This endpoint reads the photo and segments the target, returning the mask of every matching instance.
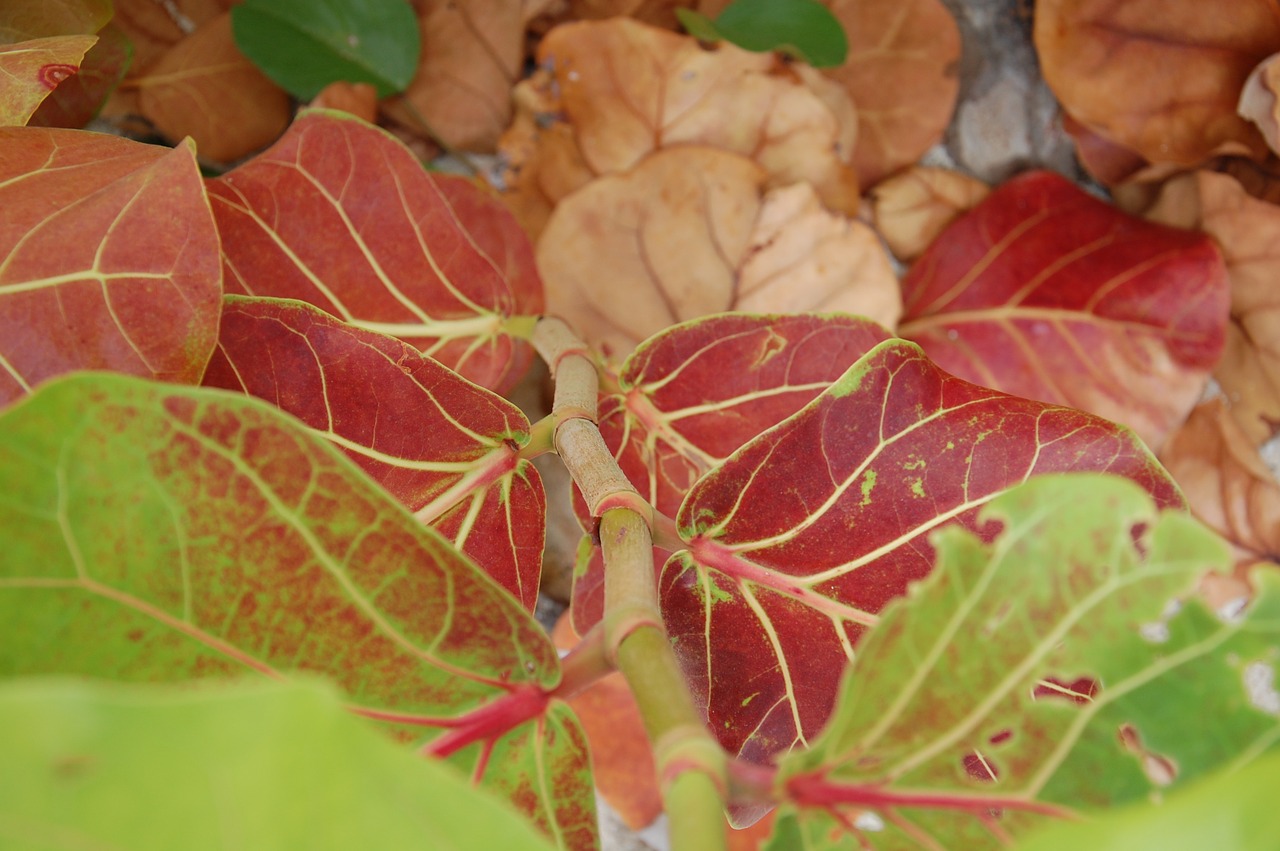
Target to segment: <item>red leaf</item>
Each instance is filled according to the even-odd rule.
[[[475,237],[449,198],[462,190],[452,185],[448,195],[401,144],[384,132],[339,112],[305,111],[277,143],[250,162],[209,183],[209,192],[223,242],[228,290],[241,293],[302,299],[358,327],[394,334],[476,382],[500,391],[513,385],[529,355],[522,351],[535,319],[519,312],[538,303],[524,265],[517,285],[511,280],[509,255],[491,257],[489,237]],[[499,229],[506,240],[514,237],[512,226]],[[486,215],[500,215],[496,207],[485,206]],[[477,232],[491,226],[477,223]]]
[[[1013,397],[957,379],[932,364],[914,344],[892,340],[873,349],[828,390],[792,418],[759,436],[694,486],[676,518],[689,549],[672,558],[662,572],[661,593],[667,624],[688,678],[707,710],[710,725],[727,749],[759,762],[814,736],[830,714],[840,675],[862,633],[883,606],[933,569],[930,533],[950,523],[974,528],[977,509],[997,493],[1038,473],[1089,470],[1127,475],[1151,491],[1162,506],[1180,504],[1176,488],[1146,449],[1123,429],[1085,413]]]
[[[334,443],[405,506],[452,541],[532,612],[537,598],[545,524],[545,499],[540,479],[531,462],[518,457],[518,447],[528,441],[528,421],[515,405],[474,385],[395,338],[345,325],[311,306],[295,302],[230,297],[224,310],[217,349],[205,377],[205,385],[239,390],[276,404]]]
[[[0,315],[0,404],[6,404],[52,376],[79,369],[105,369],[179,382],[197,383],[215,342],[221,289],[218,241],[191,146],[185,144],[171,151],[98,134],[30,128],[0,128]]]
[[[95,116],[108,96],[124,76],[132,57],[132,47],[122,30],[111,23],[98,32],[98,41],[86,53],[77,72],[61,82],[36,111],[29,122],[29,126],[41,126],[81,128]]]
[[[1223,348],[1229,301],[1228,281],[1220,252],[1206,235],[1147,223],[1127,215],[1090,196],[1059,176],[1039,171],[1011,180],[944,232],[912,268],[903,282],[905,314],[898,333],[920,344],[939,365],[958,376],[1014,394],[1087,410],[1129,426],[1155,448],[1190,412]]]

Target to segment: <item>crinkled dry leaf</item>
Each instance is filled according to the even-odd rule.
[[[510,88],[520,76],[524,50],[524,11],[521,4],[503,0],[420,0],[417,5],[422,43],[418,72],[402,99],[388,104],[388,112],[406,125],[426,131],[448,147],[474,151],[492,151],[511,118]]]
[[[36,110],[60,83],[75,73],[84,55],[97,39],[91,35],[69,35],[37,39],[0,46],[0,126],[20,126],[26,124]]]
[[[958,65],[961,49],[959,30],[948,9],[938,0],[835,0],[828,5],[843,24],[849,40],[849,56],[844,64],[825,73],[847,89],[858,114],[858,138],[852,161],[863,186],[871,186],[901,168],[918,160],[930,147],[940,141],[953,112],[959,88]]]
[[[310,103],[310,107],[335,109],[346,112],[373,124],[377,115],[377,99],[375,86],[368,83],[353,83],[342,81],[337,81],[325,87]]]
[[[934,167],[916,166],[880,183],[869,194],[871,223],[897,258],[909,262],[920,255],[948,224],[986,197],[990,189],[984,182],[955,171]]]
[[[1236,113],[1237,99],[1247,75],[1260,61],[1280,47],[1280,18],[1272,4],[1246,0],[1231,0],[1215,5],[1211,14],[1197,0],[1139,0],[1130,3],[1113,0],[1047,0],[1036,5],[1035,38],[1044,77],[1069,114],[1095,133],[1153,163],[1193,165],[1219,153],[1247,153],[1261,159],[1267,149],[1259,132]]]
[[[1233,544],[1239,557],[1246,561],[1266,560],[1280,562],[1280,484],[1262,460],[1249,437],[1232,417],[1222,400],[1216,399],[1195,408],[1184,426],[1171,439],[1161,455],[1161,460],[1180,486],[1194,514]]]
[[[214,18],[172,48],[141,77],[133,81],[140,89],[140,109],[161,133],[173,139],[192,136],[202,157],[220,161],[235,160],[271,142],[286,130],[290,117],[289,96],[242,55],[233,41],[229,13]]]
[[[679,321],[737,308],[760,312],[841,311],[860,313],[892,328],[900,311],[897,283],[886,256],[868,227],[824,210],[805,183],[766,193],[767,175],[754,161],[713,148],[684,146],[657,151],[625,174],[602,177],[563,201],[553,215],[538,245],[538,265],[545,283],[549,310],[563,317],[609,358],[621,359],[645,338]]]
[[[1277,102],[1276,92],[1280,85],[1280,54],[1273,54],[1255,68],[1248,78],[1241,93],[1238,105],[1238,111],[1241,116],[1253,122],[1260,130],[1269,147],[1274,151],[1280,151],[1280,106]]]

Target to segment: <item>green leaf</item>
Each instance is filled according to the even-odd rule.
[[[343,709],[337,692],[322,684],[262,681],[197,688],[125,687],[64,680],[21,680],[0,684],[0,749],[5,765],[0,772],[0,848],[126,848],[142,851],[225,849],[331,849],[514,848],[538,851],[551,848],[513,811],[448,767],[398,748]]]
[[[415,75],[421,46],[418,23],[410,5],[403,0],[248,0],[232,9],[232,28],[238,48],[273,80],[303,101],[313,99],[325,86],[338,81],[373,83],[380,99],[404,90]]]
[[[1280,753],[1273,753],[1237,770],[1224,770],[1169,796],[1166,800],[1125,808],[1082,822],[1056,824],[1034,834],[1027,842],[1017,845],[1017,851],[1127,851],[1144,848],[1229,849],[1233,851],[1273,851],[1280,836],[1280,811],[1275,802],[1275,790],[1280,787]]]
[[[777,51],[804,61],[817,68],[834,67],[844,64],[848,51],[848,41],[842,25],[826,6],[813,0],[737,0],[732,3],[713,21],[700,13],[681,8],[675,10],[680,22],[692,36],[704,41],[726,40],[747,50],[756,52]]]
[[[789,755],[780,767],[792,804],[780,814],[775,847],[855,848],[859,841],[841,825],[853,823],[873,847],[999,848],[1056,816],[1139,800],[1269,750],[1280,737],[1280,698],[1274,688],[1280,630],[1280,578],[1258,575],[1257,594],[1244,618],[1219,617],[1190,595],[1200,575],[1231,563],[1224,542],[1180,511],[1159,511],[1137,486],[1118,478],[1087,473],[1037,478],[992,501],[981,517],[1004,526],[989,545],[954,527],[934,537],[940,561],[934,574],[888,610],[859,647],[834,715],[810,752]]]

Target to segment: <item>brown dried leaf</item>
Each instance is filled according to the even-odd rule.
[[[916,259],[947,225],[986,197],[991,189],[981,181],[958,172],[933,167],[915,166],[880,183],[869,194],[871,223],[897,258],[905,262]]]
[[[328,108],[346,112],[370,123],[375,121],[377,114],[377,97],[376,88],[368,83],[352,83],[338,80],[322,89],[309,105],[315,108]]]
[[[1236,113],[1237,98],[1248,74],[1260,61],[1280,47],[1280,18],[1271,4],[1247,0],[1229,0],[1215,5],[1210,15],[1198,0],[1140,0],[1131,3],[1112,0],[1045,0],[1036,6],[1035,39],[1044,77],[1069,114],[1099,136],[1154,164],[1195,165],[1216,154],[1245,153],[1261,159],[1267,149],[1258,131]]]
[[[563,317],[609,358],[620,359],[651,334],[683,320],[736,308],[766,313],[817,310],[856,312],[892,327],[901,309],[897,282],[879,242],[866,226],[824,210],[806,183],[766,192],[768,176],[754,161],[715,148],[682,146],[657,151],[626,173],[601,177],[563,201],[552,216],[538,245],[538,265],[545,283],[549,311]]]
[[[1262,460],[1251,439],[1240,427],[1219,398],[1197,407],[1161,453],[1160,458],[1182,489],[1194,514],[1233,544],[1242,561],[1280,561],[1280,484]]]
[[[170,2],[157,2],[153,0],[114,0],[115,15],[112,22],[125,32],[134,47],[133,68],[135,72],[144,71],[171,48],[192,33],[201,25],[229,10],[236,0],[174,0]]]
[[[273,141],[286,129],[291,115],[288,95],[265,76],[237,49],[232,34],[229,13],[222,13],[173,47],[142,77],[133,81],[140,89],[140,111],[166,136],[174,140],[191,135],[202,157],[220,161],[235,160]]]
[[[520,76],[524,52],[524,12],[522,4],[503,0],[418,0],[417,6],[422,44],[418,71],[404,96],[388,103],[387,112],[400,122],[425,131],[449,148],[485,152],[492,151],[512,117],[510,90]]]
[[[1253,122],[1259,129],[1272,151],[1280,151],[1280,105],[1277,101],[1277,91],[1280,87],[1280,54],[1273,54],[1255,68],[1246,81],[1240,96],[1237,109],[1241,116]]]
[[[959,30],[948,9],[938,0],[834,0],[828,5],[844,26],[850,45],[846,63],[825,73],[846,88],[858,113],[859,131],[852,160],[863,186],[870,186],[919,159],[931,146],[940,141],[954,110],[959,87],[958,65],[961,49]]]

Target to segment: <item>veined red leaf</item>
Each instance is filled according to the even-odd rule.
[[[303,112],[278,142],[246,164],[209,183],[209,192],[222,238],[228,290],[241,294],[294,298],[312,303],[353,325],[398,336],[471,380],[499,391],[512,387],[530,356],[521,350],[536,319],[529,313],[541,308],[526,267],[516,289],[504,267],[512,261],[509,255],[494,257],[487,253],[494,243],[487,235],[477,239],[439,184],[441,179],[428,173],[406,148],[387,133],[340,112],[311,110]],[[498,215],[496,208],[486,208],[485,215]],[[505,239],[515,231],[502,228]]]
[[[532,611],[537,599],[545,526],[545,498],[538,473],[531,462],[518,456],[519,447],[528,441],[529,422],[515,405],[467,381],[400,340],[344,324],[306,303],[230,296],[224,308],[217,347],[205,376],[204,385],[242,391],[277,405],[332,442],[420,519],[433,526]]]
[[[1207,235],[1148,223],[1124,214],[1049,172],[1034,172],[1009,181],[945,231],[913,267],[903,281],[905,314],[898,333],[920,344],[939,365],[958,376],[1011,393],[1086,410],[1130,426],[1155,449],[1182,422],[1198,398],[1224,347],[1230,292],[1221,254]]]
[[[222,280],[217,235],[191,145],[185,144],[171,150],[98,134],[33,128],[0,128],[0,315],[0,405],[13,400],[49,377],[77,369],[104,369],[191,383],[198,382],[216,339]]]
[[[935,556],[927,535],[950,524],[978,530],[977,508],[1002,491],[1039,473],[1086,470],[1111,472],[1134,479],[1165,505],[1181,504],[1175,485],[1142,444],[1124,429],[1086,413],[1010,396],[960,380],[942,371],[909,341],[892,340],[875,347],[802,411],[750,442],[694,486],[676,518],[686,548],[664,566],[660,590],[666,622],[690,683],[703,702],[711,727],[726,747],[752,761],[765,761],[797,744],[807,745],[831,714],[837,675],[854,655],[855,644],[883,607],[932,570]]]
[[[861,356],[889,335],[873,321],[845,315],[760,315],[735,313],[711,316],[677,325],[646,340],[624,363],[617,381],[619,392],[602,400],[599,412],[599,430],[623,472],[646,500],[663,514],[674,517],[685,495],[699,478],[755,436],[790,416],[822,392]],[[574,626],[582,635],[598,620],[602,611],[603,564],[596,554],[575,573]],[[585,526],[585,507],[578,505]]]
[[[82,128],[96,115],[106,99],[124,77],[132,58],[132,46],[122,29],[110,23],[98,32],[98,41],[87,52],[76,73],[63,80],[32,116],[28,125],[71,128]]]
[[[76,74],[83,58],[97,40],[94,35],[65,35],[0,45],[0,78],[4,81],[0,91],[0,125],[25,125],[41,104],[64,80]]]
[[[527,812],[557,812],[556,824],[571,824],[567,814],[593,806],[580,783],[557,786],[551,780],[587,772],[588,756],[573,714],[545,703],[561,675],[556,652],[542,629],[517,602],[439,535],[419,523],[331,445],[262,401],[207,388],[179,387],[108,374],[78,374],[50,383],[0,417],[0,523],[6,543],[0,554],[0,618],[7,638],[0,646],[0,674],[66,673],[127,681],[182,681],[250,674],[285,677],[304,672],[328,676],[343,690],[353,710],[381,722],[398,737],[434,741],[472,710],[510,707],[510,730],[472,748],[504,754],[476,769],[486,785],[526,789],[515,803]],[[556,736],[537,737],[546,724],[561,730]]]
[[[1258,593],[1244,617],[1215,617],[1190,591],[1200,576],[1230,564],[1226,544],[1182,511],[1159,511],[1147,493],[1115,476],[1075,475],[1040,478],[994,500],[980,517],[1003,528],[988,544],[955,527],[934,536],[940,562],[936,574],[887,611],[844,678],[836,712],[810,751],[785,757],[779,783],[794,802],[781,812],[776,848],[800,847],[800,835],[813,838],[806,848],[853,847],[827,838],[834,833],[881,848],[1004,849],[1046,820],[1155,797],[1227,764],[1238,767],[1275,746],[1280,728],[1273,702],[1280,587],[1274,572],[1258,573]],[[1081,700],[1046,695],[1041,684],[1085,676],[1099,685]],[[980,780],[964,768],[975,763],[983,767]]]

